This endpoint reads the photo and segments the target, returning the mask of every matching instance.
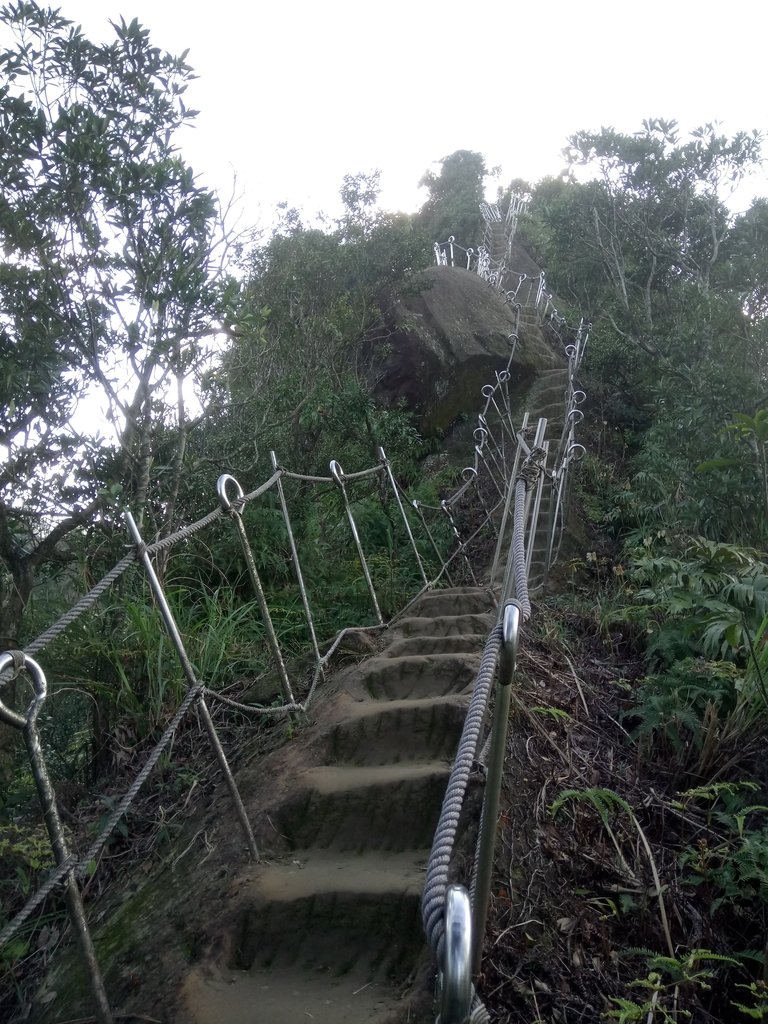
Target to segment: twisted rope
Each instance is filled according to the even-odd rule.
[[[91,590],[78,600],[76,604],[57,621],[24,648],[24,653],[32,655],[42,650],[50,643],[81,615],[95,604],[101,596],[127,569],[136,559],[136,552],[131,552],[119,561]]]
[[[515,484],[515,505],[512,544],[512,553],[515,578],[515,595],[521,604],[523,621],[527,621],[531,614],[531,610],[525,554],[525,507],[528,485],[524,479],[518,478]]]
[[[126,793],[110,814],[99,833],[84,855],[78,858],[70,857],[55,869],[14,918],[0,933],[0,948],[13,938],[23,924],[52,891],[72,872],[78,879],[89,873],[91,863],[95,860],[110,837],[116,825],[130,807],[144,783],[151,773],[191,705],[203,694],[204,686],[199,681],[195,686],[190,687],[175,714]]]
[[[502,641],[502,626],[498,623],[491,632],[486,642],[455,759],[444,798],[427,867],[425,887],[422,898],[422,919],[427,939],[439,961],[442,957],[445,927],[444,918],[449,866],[456,839],[460,815],[486,712]]]

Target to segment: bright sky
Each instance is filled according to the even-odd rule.
[[[646,0],[641,4],[609,0],[547,0],[541,4],[491,0],[484,3],[428,0],[269,0],[58,0],[63,15],[79,23],[94,41],[109,37],[108,19],[138,17],[155,45],[177,54],[189,48],[188,60],[200,77],[188,94],[189,105],[201,111],[196,128],[180,140],[185,157],[209,186],[230,193],[235,172],[242,201],[241,227],[270,222],[274,205],[282,199],[307,211],[334,211],[343,174],[381,169],[384,208],[414,211],[424,199],[416,183],[434,162],[460,148],[482,151],[489,166],[502,165],[504,182],[518,176],[532,181],[563,169],[561,151],[570,133],[603,125],[634,132],[648,116],[678,120],[683,129],[719,119],[725,132],[768,127],[765,93],[764,47],[768,31],[768,5],[758,0],[731,0],[726,6],[706,0]]]

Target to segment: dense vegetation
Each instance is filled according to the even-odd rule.
[[[415,216],[379,211],[376,175],[348,175],[342,184],[343,216],[311,227],[288,207],[272,236],[256,246],[228,237],[225,214],[175,150],[174,135],[194,114],[182,102],[191,68],[155,49],[138,23],[117,25],[111,44],[93,45],[59,15],[22,1],[4,8],[0,19],[24,40],[0,55],[0,181],[0,357],[0,649],[24,646],[123,553],[122,507],[133,508],[147,537],[159,538],[214,506],[218,473],[233,471],[247,489],[268,477],[272,448],[284,464],[313,474],[340,457],[349,472],[373,463],[382,444],[408,483],[429,451],[406,409],[378,407],[358,360],[359,340],[378,327],[386,297],[430,261],[430,243],[450,235],[476,244],[486,171],[482,155],[459,150],[423,179],[430,196]],[[728,206],[730,190],[759,162],[762,139],[754,133],[723,139],[711,125],[682,140],[672,122],[654,121],[630,137],[609,130],[574,135],[567,150],[574,175],[537,183],[519,235],[562,300],[594,321],[584,374],[591,412],[580,500],[595,550],[571,563],[572,584],[553,604],[564,620],[595,631],[634,667],[620,694],[626,748],[654,770],[670,805],[705,828],[670,840],[670,853],[709,948],[666,948],[661,924],[636,981],[605,1012],[618,1021],[767,1018],[768,788],[764,757],[768,712],[768,199],[737,215]],[[161,728],[183,685],[143,584],[130,576],[102,607],[46,654],[57,705],[45,731],[57,784],[81,795],[88,827],[109,802],[113,780]],[[230,532],[222,529],[160,566],[199,671],[224,687],[269,669],[241,555]],[[323,633],[370,614],[354,557],[340,556],[341,513],[335,491],[318,495],[298,485],[292,498],[298,543],[307,553]],[[47,863],[40,830],[30,825],[31,789],[14,731],[0,726],[0,853],[11,870],[0,878],[1,922]],[[247,510],[248,528],[287,651],[299,661],[305,645],[277,505],[270,499]],[[391,612],[415,582],[399,553],[391,505],[373,488],[358,500]],[[589,806],[607,830],[618,813],[633,827],[646,819],[617,785],[558,794],[553,811]],[[82,409],[98,393],[106,403],[115,438],[109,442],[85,425]],[[2,954],[7,969],[29,953],[26,936]],[[627,935],[638,908],[618,902]],[[719,995],[708,1002],[713,974]]]
[[[582,892],[581,907],[603,922],[599,930],[627,948],[625,982],[606,1003],[605,1016],[621,1021],[766,1019],[768,931],[768,784],[764,753],[768,723],[768,507],[766,496],[768,365],[765,246],[768,227],[765,199],[736,215],[727,204],[732,188],[759,163],[761,139],[755,132],[725,139],[710,125],[681,140],[673,122],[650,121],[633,137],[606,130],[574,135],[566,152],[578,178],[544,180],[532,190],[531,215],[521,226],[524,243],[547,269],[550,286],[593,319],[584,383],[592,405],[580,501],[594,550],[570,563],[570,592],[553,600],[562,624],[578,621],[582,640],[593,632],[611,652],[616,683],[598,699],[623,720],[625,756],[611,771],[595,750],[592,788],[584,786],[559,794],[551,812],[578,832],[591,812],[595,835],[631,844],[648,834],[662,872],[660,893],[675,913],[675,945],[664,912],[631,896],[634,876],[617,843],[613,868],[628,895],[613,901],[597,878]],[[641,844],[634,865],[655,886]],[[584,677],[589,679],[591,658],[585,652]]]
[[[217,197],[199,183],[175,146],[178,129],[195,115],[183,104],[191,67],[151,46],[148,32],[136,22],[115,24],[113,41],[95,45],[58,13],[22,1],[2,8],[0,19],[18,41],[0,55],[1,200],[0,347],[4,369],[0,379],[0,651],[22,647],[60,616],[125,553],[124,507],[132,510],[146,539],[159,539],[217,506],[216,481],[227,470],[248,490],[272,475],[270,451],[294,471],[327,474],[330,458],[339,458],[348,473],[377,463],[380,444],[414,495],[436,503],[439,486],[452,480],[452,471],[439,467],[426,484],[415,469],[433,447],[422,440],[407,409],[376,406],[358,357],[360,339],[379,325],[382,302],[431,260],[431,231],[456,189],[434,174],[429,211],[414,217],[377,210],[378,175],[348,175],[341,184],[342,217],[308,226],[288,207],[272,236],[260,242],[232,237]],[[52,687],[41,725],[48,764],[72,837],[83,846],[169,720],[185,687],[184,677],[141,574],[128,572],[99,604],[47,648],[41,660]],[[242,551],[231,525],[220,525],[158,560],[158,570],[200,678],[245,700],[271,699],[275,677]],[[285,483],[292,521],[321,642],[343,626],[372,621],[370,602],[336,487]],[[48,868],[49,853],[19,732],[0,723],[0,901],[0,925],[12,916]],[[244,520],[285,657],[300,687],[307,676],[308,638],[276,494],[246,507]],[[374,482],[351,493],[383,614],[389,617],[420,584],[391,493]],[[24,1006],[22,989],[14,992],[14,967],[43,968],[51,947],[34,938],[42,924],[57,943],[60,908],[53,907],[0,952],[5,998]],[[158,785],[173,797],[195,789],[199,767],[183,754],[159,769]],[[133,826],[151,846],[168,831],[161,806],[150,806]],[[29,691],[14,680],[3,683],[3,702],[24,709]],[[127,831],[121,824],[99,877],[106,877]],[[194,730],[179,737],[176,753],[194,749]]]

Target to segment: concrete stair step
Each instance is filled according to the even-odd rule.
[[[424,616],[409,615],[397,621],[390,631],[391,635],[403,637],[449,637],[462,636],[490,631],[494,620],[494,613]]]
[[[346,716],[337,723],[329,735],[329,759],[336,763],[374,766],[413,761],[449,760],[454,756],[466,713],[469,696],[448,695],[420,700],[392,700],[385,703],[365,701],[356,702],[350,707]]]
[[[424,594],[412,605],[409,613],[414,616],[427,615],[431,616],[475,614],[489,611],[493,606],[493,599],[484,589],[473,587],[462,587],[431,591]]]
[[[420,698],[463,692],[472,684],[480,661],[480,654],[427,654],[396,657],[379,656],[372,658],[360,667],[360,671],[355,680],[355,685],[364,695],[377,700]]]
[[[471,654],[482,650],[486,641],[488,630],[483,632],[442,637],[430,636],[412,636],[394,640],[381,654],[385,657],[398,657],[412,655],[445,654]]]
[[[271,816],[278,831],[296,848],[312,847],[361,852],[367,850],[403,851],[424,848],[431,843],[450,769],[446,761],[374,766],[319,766],[302,773],[295,781],[295,794],[273,810]]]
[[[359,969],[350,971],[342,977],[329,976],[328,971],[298,972],[290,968],[266,968],[245,972],[224,967],[193,969],[186,978],[182,995],[185,1024],[282,1024],[296,1024],[301,1021],[320,1024],[394,1024],[400,1018],[397,1012],[398,989],[390,983],[371,980],[369,972]]]

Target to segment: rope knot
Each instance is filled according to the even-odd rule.
[[[12,674],[9,679],[16,679],[25,667],[25,655],[23,651],[19,650],[11,650],[6,653],[12,658]]]
[[[518,473],[517,479],[525,481],[526,487],[528,491],[536,482],[543,469],[541,462],[545,454],[545,449],[536,446],[531,453],[523,462]]]

